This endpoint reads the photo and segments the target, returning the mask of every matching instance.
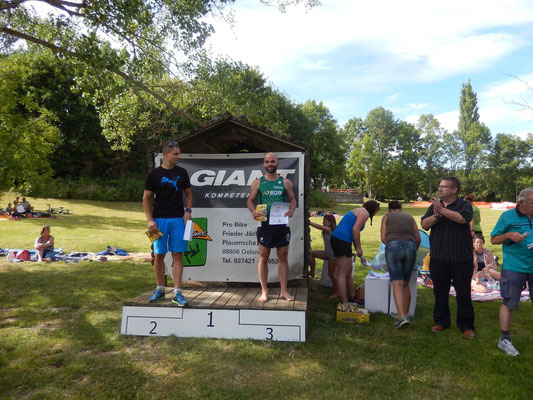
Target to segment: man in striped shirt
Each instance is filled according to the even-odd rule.
[[[457,311],[457,325],[463,332],[464,336],[470,339],[475,338],[474,327],[474,311],[471,299],[471,281],[473,273],[473,247],[470,229],[470,222],[474,216],[471,203],[457,197],[461,184],[456,177],[448,176],[441,179],[438,188],[439,198],[435,197],[430,198],[431,205],[422,218],[421,227],[426,230],[431,229],[430,238],[430,272],[434,284],[433,289],[435,300],[433,314],[435,325],[430,329],[434,332],[440,332],[450,327],[449,292],[452,279],[456,291]]]

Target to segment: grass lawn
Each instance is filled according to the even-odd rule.
[[[335,323],[335,299],[327,299],[330,289],[319,286],[317,281],[310,281],[307,342],[303,344],[234,340],[124,337],[119,334],[122,302],[152,288],[154,279],[150,264],[129,262],[82,262],[75,264],[7,263],[4,258],[0,263],[0,399],[132,399],[355,399],[529,399],[533,388],[533,316],[531,303],[525,303],[514,313],[513,342],[522,354],[517,358],[507,357],[497,347],[499,302],[475,303],[477,339],[466,340],[455,326],[440,334],[431,334],[433,297],[431,290],[419,287],[416,315],[412,325],[403,330],[394,330],[391,316],[375,313],[366,326]],[[131,251],[147,252],[149,242],[144,235],[145,223],[140,203],[111,203],[53,200],[52,205],[74,209],[76,214],[52,220],[0,221],[0,247],[31,247],[43,223],[49,223],[58,246],[66,250],[99,251],[109,244]],[[371,226],[367,226],[362,235],[363,248],[369,259],[377,252],[381,211]],[[488,234],[501,213],[482,209],[482,228]],[[319,231],[312,228],[312,248],[321,248],[322,242]],[[356,285],[361,283],[368,270],[357,264],[355,276]],[[38,208],[46,208],[47,200],[29,199]],[[424,209],[406,209],[418,220]],[[14,197],[10,194],[0,199],[3,204]],[[354,206],[341,204],[338,210],[348,210]],[[488,245],[490,249],[501,256],[501,249]],[[451,299],[452,319],[455,314],[455,300]]]

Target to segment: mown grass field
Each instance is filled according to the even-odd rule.
[[[402,331],[392,328],[393,319],[389,315],[373,314],[368,325],[344,325],[335,322],[335,299],[327,299],[330,289],[319,286],[317,281],[310,281],[307,342],[302,344],[235,340],[124,337],[119,334],[122,302],[152,288],[154,279],[150,264],[132,262],[26,263],[10,264],[0,258],[0,399],[9,399],[276,399],[529,399],[533,388],[533,316],[531,303],[523,303],[514,315],[513,341],[522,354],[517,359],[504,355],[496,346],[499,335],[497,314],[500,302],[475,303],[477,339],[468,341],[455,326],[440,334],[431,334],[433,298],[431,290],[419,287],[416,315],[412,325]],[[134,252],[148,252],[145,222],[140,203],[108,203],[30,199],[37,209],[60,205],[74,210],[76,214],[51,220],[0,221],[0,248],[31,248],[43,223],[50,224],[57,246],[69,251],[100,251],[108,244]],[[362,234],[363,248],[369,259],[377,252],[382,211]],[[501,212],[482,210],[482,228],[488,235]],[[312,248],[321,248],[322,242],[319,231],[312,228]],[[354,280],[361,284],[368,270],[357,264]],[[424,209],[407,209],[418,221]],[[343,213],[354,206],[342,204],[335,210]],[[1,205],[12,199],[11,193],[0,198]],[[488,245],[497,255],[501,256],[501,249]],[[452,319],[455,314],[455,300],[451,299]]]

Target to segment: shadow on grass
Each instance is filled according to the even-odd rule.
[[[308,324],[307,343],[276,343],[264,341],[125,337],[119,335],[122,302],[147,290],[153,283],[151,265],[122,262],[118,263],[83,263],[65,266],[48,265],[37,268],[25,265],[0,269],[0,307],[3,317],[0,327],[0,384],[6,397],[85,398],[173,398],[177,389],[181,398],[245,399],[250,398],[355,398],[360,399],[395,398],[528,398],[531,387],[529,378],[533,372],[532,356],[526,352],[521,360],[507,358],[494,346],[498,333],[496,315],[498,303],[476,305],[479,338],[474,341],[465,340],[458,329],[452,328],[438,335],[428,332],[431,325],[432,292],[425,288],[420,288],[415,320],[409,328],[400,330],[392,328],[393,318],[383,314],[372,314],[370,324],[357,325],[335,323],[335,299],[328,299],[329,290],[311,282],[307,316]],[[533,316],[525,314],[528,326],[532,324]],[[450,303],[454,310],[454,299]]]

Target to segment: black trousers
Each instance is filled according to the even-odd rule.
[[[462,331],[469,330],[474,330],[474,312],[471,297],[471,281],[473,274],[473,259],[465,262],[461,262],[441,261],[430,258],[430,271],[434,286],[433,287],[435,302],[433,312],[435,323],[445,328],[450,327],[449,292],[452,280],[456,291],[457,313],[457,325]]]

